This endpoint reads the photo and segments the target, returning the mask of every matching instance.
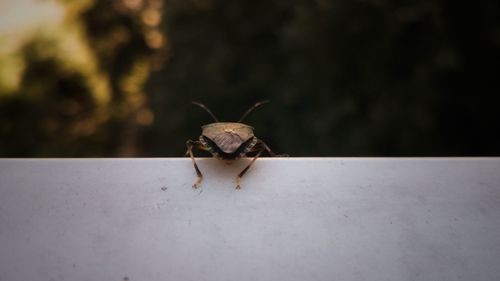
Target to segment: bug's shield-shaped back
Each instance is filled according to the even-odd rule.
[[[222,151],[226,153],[232,153],[236,151],[241,145],[243,142],[241,138],[236,134],[230,132],[226,132],[224,133],[216,136],[213,140]]]
[[[240,123],[219,122],[206,125],[202,127],[203,131],[202,134],[206,137],[213,141],[223,152],[228,154],[233,153],[246,141],[253,137],[253,127]]]

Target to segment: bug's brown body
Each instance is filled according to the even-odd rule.
[[[198,138],[205,148],[206,146],[211,154],[218,158],[226,160],[233,160],[244,156],[253,149],[253,147],[257,144],[258,140],[253,133],[253,128],[247,125],[241,123],[225,122],[217,122],[202,126],[202,135]]]
[[[209,151],[213,156],[223,160],[234,160],[245,156],[249,153],[255,152],[257,153],[247,167],[237,175],[237,184],[236,188],[239,189],[241,178],[260,155],[263,151],[267,151],[271,156],[276,156],[265,143],[254,136],[253,127],[247,125],[240,122],[249,112],[261,104],[268,101],[264,101],[256,104],[246,112],[238,122],[219,122],[207,107],[198,103],[193,103],[205,109],[214,118],[216,122],[202,126],[202,133],[198,141],[187,140],[187,153],[191,158],[197,175],[197,179],[193,185],[194,188],[198,188],[203,177],[196,163],[192,150],[195,147],[204,150]]]

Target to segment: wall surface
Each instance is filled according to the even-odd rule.
[[[199,159],[199,165],[205,177],[199,190],[191,188],[196,174],[188,158],[150,159],[0,159],[0,281],[53,280],[250,280],[500,280],[500,158],[321,158],[259,159],[242,180],[242,190],[235,190],[235,175],[248,163],[247,158],[229,166],[214,159]]]

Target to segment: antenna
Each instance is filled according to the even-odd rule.
[[[215,121],[215,122],[219,122],[217,118],[215,116],[206,106],[200,103],[192,101],[192,104],[196,105],[202,108],[208,112]]]
[[[265,100],[263,101],[258,102],[245,112],[243,115],[237,122],[241,122],[249,113],[259,106],[263,104],[271,102],[269,100]]]

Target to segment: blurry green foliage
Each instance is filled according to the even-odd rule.
[[[0,138],[1,142],[0,151],[2,156],[14,157],[64,155],[79,156],[101,154],[103,151],[94,151],[99,147],[93,145],[96,123],[95,116],[98,109],[98,104],[93,95],[91,87],[87,82],[84,72],[66,65],[56,53],[58,50],[56,41],[45,38],[34,38],[22,46],[20,53],[25,66],[21,73],[20,88],[6,96],[0,96]]]
[[[46,38],[34,38],[18,51],[24,64],[19,89],[0,95],[0,156],[181,156],[185,150],[185,140],[198,138],[201,126],[212,121],[207,114],[189,103],[193,100],[203,102],[222,120],[237,120],[244,111],[256,101],[268,98],[273,102],[256,110],[245,121],[256,128],[256,135],[267,142],[276,152],[302,156],[499,155],[498,82],[500,55],[500,2],[483,0],[465,5],[454,1],[399,1],[377,0],[355,1],[323,0],[313,1],[253,0],[233,1],[211,0],[114,0],[110,1],[89,1],[85,4],[64,0],[68,13],[67,24],[76,26],[87,55],[83,63],[68,65],[69,57],[80,55],[80,51],[62,56],[53,50],[58,43]]]
[[[0,156],[15,157],[45,157],[132,156],[137,154],[136,141],[138,128],[153,122],[153,115],[147,106],[147,99],[143,89],[153,67],[158,64],[163,37],[158,31],[161,15],[162,3],[154,0],[134,2],[117,0],[109,1],[64,2],[68,11],[65,23],[68,27],[59,28],[55,34],[41,33],[26,41],[17,52],[21,62],[24,66],[20,72],[19,86],[0,96]]]

